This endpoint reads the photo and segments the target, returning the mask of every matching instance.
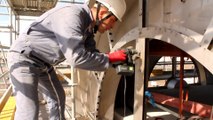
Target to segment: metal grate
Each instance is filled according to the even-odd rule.
[[[55,7],[55,6],[58,1],[59,0],[7,0],[11,8],[14,12],[16,15],[31,16],[38,16],[50,9],[54,7]]]

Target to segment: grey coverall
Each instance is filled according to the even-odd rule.
[[[12,84],[14,88],[14,93],[16,100],[16,107],[15,120],[37,120],[38,118],[39,107],[38,96],[38,89],[44,93],[46,98],[50,113],[50,120],[64,120],[65,98],[65,93],[62,86],[57,77],[53,67],[52,66],[56,65],[66,59],[72,66],[83,69],[97,71],[102,71],[109,67],[109,62],[108,58],[105,54],[98,52],[95,47],[94,35],[90,26],[92,19],[91,12],[87,5],[75,5],[71,4],[63,7],[54,8],[45,13],[41,16],[26,29],[13,44],[8,55],[8,63],[10,71],[10,76]]]

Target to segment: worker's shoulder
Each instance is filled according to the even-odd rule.
[[[90,9],[87,4],[70,4],[68,5],[62,6],[58,8],[57,8],[54,10],[56,14],[60,14],[73,15],[81,15],[79,14],[84,15],[88,16],[90,13],[91,12]]]
[[[85,9],[89,9],[89,7],[85,4],[68,4],[61,6],[53,8],[56,10],[65,9],[69,9],[73,10],[78,9],[78,10]]]
[[[68,5],[58,6],[56,7],[51,9],[42,15],[41,18],[50,16],[54,15],[52,16],[58,16],[59,14],[63,15],[67,15],[68,14],[73,15],[73,13],[78,14],[87,12],[85,13],[89,14],[90,12],[90,11],[89,7],[85,4],[66,4]],[[85,12],[82,12],[83,11]]]

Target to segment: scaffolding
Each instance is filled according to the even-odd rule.
[[[15,108],[15,101],[12,95],[12,87],[9,81],[9,77],[8,73],[9,73],[7,65],[7,61],[6,59],[7,53],[14,40],[16,39],[23,28],[22,27],[22,26],[26,27],[23,23],[29,24],[39,16],[48,10],[56,6],[57,5],[63,5],[69,3],[80,4],[84,3],[84,0],[0,0],[0,37],[1,35],[0,44],[0,87],[1,93],[0,98],[0,119],[2,118],[1,117],[5,117],[4,110],[5,109],[7,109],[7,103],[11,101],[13,101],[12,106],[8,106],[13,110],[8,114],[7,112],[6,115],[7,116],[11,117],[6,119],[13,119]],[[72,93],[74,90],[74,86],[73,78],[69,78],[58,70],[56,70],[59,75],[60,76],[69,83],[70,87],[71,86],[69,89]],[[67,116],[73,120],[75,119],[75,107],[74,102],[70,108],[66,108],[66,111],[69,116]],[[69,66],[66,67],[72,71],[74,71],[74,69]],[[75,96],[73,92],[71,98]],[[59,66],[55,68],[60,68],[60,66]],[[71,77],[73,72],[71,72]]]

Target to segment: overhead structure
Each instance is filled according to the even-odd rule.
[[[7,0],[9,4],[9,5],[16,15],[31,16],[38,16],[45,12],[46,11],[54,7],[55,7],[55,6],[58,1],[59,0]]]

